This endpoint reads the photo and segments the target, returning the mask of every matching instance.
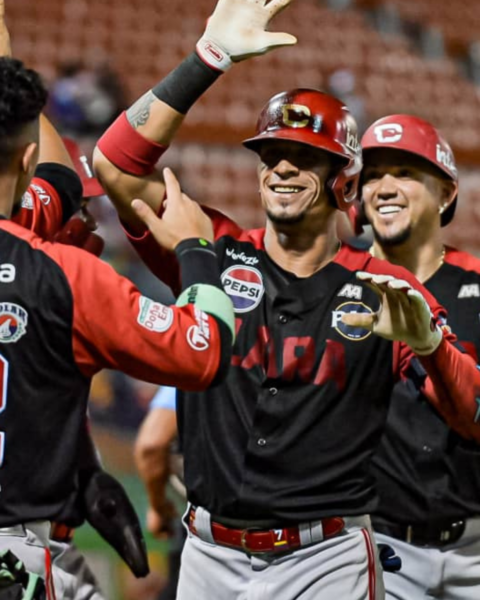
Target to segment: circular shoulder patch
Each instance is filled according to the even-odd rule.
[[[342,315],[348,313],[366,313],[373,314],[373,310],[362,302],[345,302],[335,309],[332,314],[332,325],[338,333],[344,337],[353,341],[362,341],[373,333],[369,330],[364,328],[351,326],[343,323],[341,319]]]
[[[261,273],[256,269],[252,267],[234,265],[225,270],[221,277],[222,284],[226,293],[230,298],[234,306],[235,312],[242,313],[250,311],[256,308],[260,303],[265,290]]]

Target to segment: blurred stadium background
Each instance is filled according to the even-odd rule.
[[[258,112],[272,94],[293,87],[317,87],[341,97],[356,115],[362,129],[378,117],[397,112],[416,114],[432,121],[452,144],[460,170],[460,199],[454,223],[445,230],[445,240],[480,257],[480,17],[480,4],[475,0],[440,3],[435,0],[294,0],[293,5],[274,22],[274,28],[296,34],[299,44],[238,65],[193,107],[177,140],[164,159],[180,177],[185,190],[195,198],[220,208],[246,226],[261,226],[262,218],[258,208],[254,157],[238,143],[252,133]],[[159,80],[193,49],[216,0],[6,0],[7,22],[11,33],[14,55],[41,72],[51,89],[50,116],[62,132],[77,139],[88,157],[97,138],[118,112]],[[91,403],[95,435],[107,467],[120,476],[131,493],[142,520],[147,503],[132,462],[132,440],[156,388],[107,371],[94,381]],[[109,600],[154,599],[165,574],[165,545],[148,538],[154,575],[146,582],[134,582],[120,562],[87,526],[77,531],[76,542],[85,549]],[[107,246],[103,257],[136,282],[145,293],[155,294],[161,287],[145,272],[123,238],[114,214],[106,201],[99,200],[94,207]]]

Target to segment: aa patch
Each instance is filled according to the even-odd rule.
[[[173,322],[173,310],[169,307],[141,295],[139,303],[140,305],[137,321],[140,325],[151,331],[163,333],[169,329]]]
[[[347,302],[338,306],[332,313],[332,322],[331,326],[343,337],[353,341],[361,341],[370,336],[372,332],[364,328],[351,326],[343,323],[341,319],[344,314],[366,313],[373,314],[373,310],[362,302]]]
[[[240,313],[248,312],[256,308],[260,303],[265,290],[261,273],[256,269],[252,267],[234,265],[225,270],[221,276],[222,284],[226,293],[230,298],[233,304],[235,312]]]
[[[28,313],[24,308],[17,304],[4,302],[5,303],[0,303],[0,343],[11,343],[16,342],[25,334],[28,321]]]

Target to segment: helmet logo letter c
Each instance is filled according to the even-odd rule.
[[[306,106],[297,104],[286,104],[281,107],[282,109],[282,117],[283,123],[287,126],[295,128],[303,128],[308,126],[310,119],[311,113],[310,109]]]
[[[379,143],[394,143],[400,141],[402,137],[403,133],[403,129],[402,125],[395,123],[390,123],[386,124],[379,125],[374,128],[374,133]]]

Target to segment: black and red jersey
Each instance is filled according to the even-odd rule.
[[[427,525],[453,521],[480,514],[480,450],[479,445],[465,442],[447,425],[442,417],[427,401],[413,381],[404,381],[395,386],[385,432],[380,446],[373,459],[373,473],[378,482],[380,501],[377,515],[391,522]],[[480,356],[480,260],[466,253],[448,247],[445,257],[445,262],[424,285],[448,310],[448,323],[466,349],[476,358]],[[426,375],[417,369],[417,378]],[[478,403],[480,412],[480,397]]]
[[[45,242],[23,227],[2,218],[0,225],[0,426],[0,527],[40,519],[51,519],[59,514],[74,490],[78,467],[78,442],[85,418],[90,379],[101,368],[119,369],[134,377],[157,383],[196,389],[208,386],[218,374],[224,355],[229,357],[229,345],[216,318],[196,307],[193,300],[182,308],[165,306],[144,296],[127,280],[119,275],[108,265],[86,252],[70,246]]]
[[[371,289],[356,279],[355,272],[359,270],[389,274],[405,279],[425,295],[436,319],[442,320],[444,311],[427,291],[406,270],[376,259],[368,253],[343,246],[332,261],[311,277],[301,278],[283,270],[268,257],[263,244],[264,230],[244,231],[218,212],[209,210],[214,223],[217,253],[224,288],[235,306],[237,335],[229,374],[223,383],[204,393],[181,394],[178,403],[179,428],[185,459],[185,477],[190,501],[219,517],[279,522],[310,520],[329,515],[366,513],[374,509],[376,494],[367,466],[384,426],[391,392],[395,382],[407,375],[414,354],[406,345],[385,340],[364,329],[345,325],[341,320],[342,314],[350,312],[372,312],[378,308],[378,299]],[[131,241],[151,269],[174,289],[179,289],[176,263],[165,253],[161,256],[148,233]],[[424,391],[433,399],[431,382],[426,381]],[[466,357],[470,371],[476,372],[474,361]],[[466,394],[473,403],[472,389]],[[442,342],[443,351],[450,343]]]

